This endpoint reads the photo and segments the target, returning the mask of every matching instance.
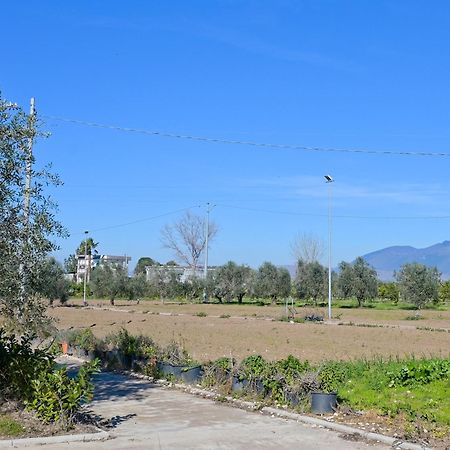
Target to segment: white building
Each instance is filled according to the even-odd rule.
[[[128,271],[128,264],[132,257],[126,256],[100,255],[87,255],[85,261],[85,255],[76,255],[77,261],[77,270],[75,276],[75,280],[78,284],[84,281],[86,269],[87,271],[87,281],[90,282],[90,275],[95,268],[100,264],[104,264],[104,263],[120,265]]]
[[[175,274],[179,282],[184,282],[195,277],[202,279],[204,278],[204,267],[199,266],[195,268],[187,266],[163,266],[153,265],[151,266],[145,266],[146,274],[146,280],[149,282],[160,280],[162,277],[164,281],[169,281],[170,274]],[[208,266],[208,272],[216,269]]]

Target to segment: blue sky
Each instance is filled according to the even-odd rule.
[[[36,96],[38,114],[127,127],[209,137],[330,148],[450,153],[450,90],[447,83],[450,78],[450,4],[446,1],[329,0],[291,1],[192,1],[72,2],[48,1],[6,2],[2,7],[2,61],[0,87],[3,97],[27,107],[31,96]],[[210,250],[210,263],[221,264],[231,260],[257,266],[267,259],[277,264],[293,263],[289,244],[297,233],[313,233],[327,241],[327,188],[322,175],[333,174],[333,264],[391,245],[427,246],[450,238],[448,230],[450,219],[432,218],[450,215],[449,157],[431,157],[319,152],[207,143],[88,127],[46,118],[44,126],[53,136],[35,145],[37,163],[51,162],[66,184],[53,193],[59,204],[59,218],[71,233],[56,256],[62,260],[78,246],[86,229],[90,230],[102,253],[152,257],[163,262],[173,257],[160,243],[160,228],[180,217],[179,210],[190,207],[194,213],[203,214],[206,201],[217,205],[210,216],[221,229]],[[152,219],[117,227],[141,219]]]

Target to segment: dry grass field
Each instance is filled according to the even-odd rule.
[[[50,307],[49,312],[57,321],[58,328],[81,327],[91,327],[97,336],[102,337],[123,327],[133,333],[140,333],[151,336],[157,343],[166,344],[173,339],[184,344],[193,357],[200,361],[204,361],[230,355],[238,359],[253,354],[260,354],[269,359],[277,359],[292,354],[300,358],[315,362],[332,359],[417,356],[450,356],[450,311],[424,311],[422,320],[406,320],[415,314],[409,311],[382,311],[366,309],[336,309],[333,313],[338,319],[323,323],[289,323],[278,320],[285,313],[282,306],[225,305],[213,304],[180,304],[149,301],[134,302],[120,301],[113,307],[103,300],[91,300],[89,308],[80,308],[81,301],[70,301],[71,307]],[[299,318],[310,312],[322,313],[326,311],[317,309],[299,309],[298,313]]]

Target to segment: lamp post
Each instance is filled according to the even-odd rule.
[[[85,245],[84,264],[84,277],[83,296],[83,306],[87,306],[86,296],[87,278],[87,273],[88,269],[87,264],[87,236],[89,232],[87,230],[83,233],[85,233]]]
[[[325,175],[324,177],[328,186],[328,248],[328,317],[331,321],[332,315],[331,307],[332,299],[331,271],[332,261],[331,263],[332,231],[332,184],[335,180],[329,175]]]
[[[208,202],[206,205],[207,218],[206,216],[205,237],[205,252],[204,271],[204,275],[205,287],[203,297],[204,304],[208,302],[208,296],[206,284],[207,279],[208,259],[208,253],[209,241],[208,243],[209,235],[209,215],[211,211],[216,205],[212,205]]]

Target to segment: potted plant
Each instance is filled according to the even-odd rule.
[[[183,381],[190,384],[199,382],[202,374],[202,370],[201,365],[196,362],[188,353],[184,347],[173,340],[164,348],[159,351],[157,367],[161,375]]]
[[[345,377],[345,372],[342,364],[334,362],[335,363],[326,363],[319,371],[319,385],[318,389],[311,392],[311,412],[318,414],[326,414],[335,412],[337,405],[337,386],[342,382]]]
[[[77,353],[79,357],[86,358],[89,360],[95,359],[95,351],[97,340],[93,334],[92,330],[89,328],[78,330],[73,332],[70,339],[70,343],[79,350],[74,352]]]
[[[233,391],[238,392],[244,390],[252,390],[259,394],[263,394],[265,391],[263,380],[263,375],[267,367],[267,363],[261,355],[253,355],[244,359],[233,375],[232,380],[232,385],[231,387]]]

